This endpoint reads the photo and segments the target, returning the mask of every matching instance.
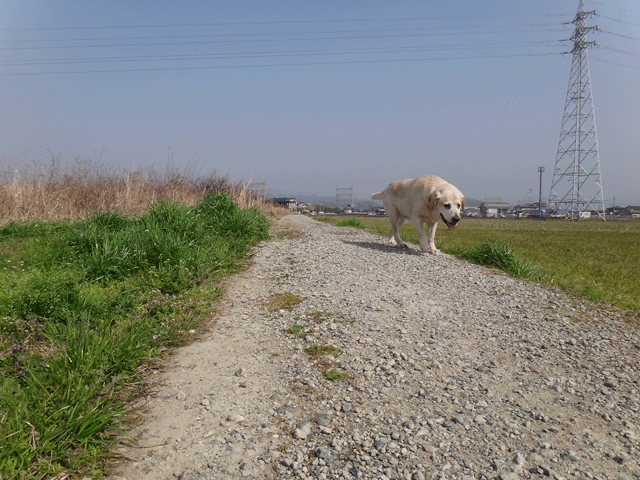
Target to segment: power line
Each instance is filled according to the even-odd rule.
[[[55,58],[39,58],[0,63],[5,66],[16,65],[27,65],[40,62],[45,63],[86,62],[111,61],[164,60],[183,59],[190,60],[228,58],[240,58],[248,56],[266,56],[284,54],[292,54],[301,55],[308,54],[312,55],[317,53],[328,54],[400,53],[413,52],[458,50],[467,50],[493,48],[528,48],[557,46],[557,42],[547,42],[539,39],[538,41],[525,41],[517,43],[507,42],[475,43],[462,43],[439,45],[415,45],[403,47],[355,47],[338,49],[288,50],[268,50],[248,52],[216,53],[165,54],[161,55],[137,55],[102,57],[77,57]]]
[[[640,53],[631,52],[619,49],[603,46],[598,46],[602,49],[612,51],[623,54],[631,56],[640,57]]]
[[[618,62],[613,62],[615,61],[600,59],[592,56],[591,55],[590,60],[598,62],[611,64],[621,66],[632,69],[639,70],[640,70],[640,67],[633,66],[625,64]]]
[[[86,48],[106,48],[225,44],[285,43],[319,41],[375,40],[473,35],[486,35],[523,32],[523,28],[531,28],[530,33],[566,31],[551,24],[525,24],[481,25],[464,27],[446,26],[423,28],[329,30],[310,31],[149,36],[55,39],[10,40],[1,42],[7,44],[62,42],[88,42],[169,39],[214,38],[218,40],[204,41],[96,44],[92,45],[55,45],[12,47],[0,47],[4,51],[25,51]],[[174,61],[229,60],[311,56],[395,54],[484,50],[492,48],[522,49],[554,47],[560,40],[524,42],[481,42],[438,45],[427,45],[297,50],[265,50],[257,52],[204,53],[194,54],[107,56],[29,59],[0,62],[3,67],[15,66],[56,65],[133,62]],[[357,21],[361,22],[492,18],[555,17],[568,14],[546,14],[542,15],[511,15],[444,17],[392,19],[321,20],[195,24],[82,27],[54,27],[39,29],[6,29],[2,31],[83,30],[110,28],[135,28],[224,25],[262,25],[323,23]],[[380,62],[440,60],[436,59],[393,59],[256,65],[256,67]],[[122,71],[141,71],[170,70],[178,68],[247,68],[255,65],[239,65],[235,66],[219,66],[148,68],[86,71],[69,73],[102,73]],[[606,30],[597,29],[605,34],[636,41],[640,39]],[[2,75],[31,75],[64,74],[68,72],[6,73]],[[601,47],[606,50],[632,56],[640,56],[635,53],[611,47]],[[549,55],[555,54],[521,53],[514,56]],[[300,35],[333,35],[296,38]],[[443,57],[442,59],[473,58],[477,57]],[[607,62],[632,68],[621,63]],[[499,58],[502,56],[488,56],[484,58]],[[287,38],[270,38],[275,36],[284,36]],[[601,15],[610,20],[617,20]]]
[[[447,48],[481,46],[488,47],[492,46],[497,47],[524,46],[530,45],[535,46],[548,46],[555,45],[557,41],[549,42],[541,40],[538,41],[525,41],[517,43],[505,42],[482,43],[474,42],[475,43],[450,44],[438,45],[431,47],[423,45],[418,45],[402,47],[354,47],[340,50],[332,49],[298,50],[268,51],[249,52],[253,54],[258,54],[308,52],[328,52],[333,51],[338,52],[347,51],[351,52],[372,51],[382,51],[391,49],[406,50],[428,48]],[[151,55],[116,56],[110,57],[92,57],[52,58],[25,60],[26,61],[53,61],[76,60],[124,59],[149,58],[195,57],[205,56],[210,54],[173,54]],[[218,55],[228,55],[222,53]]]
[[[108,37],[86,38],[62,38],[19,40],[2,40],[2,43],[25,43],[48,42],[90,41],[142,40],[157,39],[194,38],[229,37],[266,36],[286,35],[288,36],[297,35],[305,35],[316,34],[320,35],[342,33],[361,33],[384,32],[396,32],[436,30],[458,30],[467,31],[471,29],[496,28],[544,27],[557,27],[557,24],[525,24],[521,25],[511,24],[505,25],[483,25],[459,27],[460,26],[444,27],[414,28],[392,29],[345,30],[335,30],[296,32],[274,32],[211,34],[191,35],[142,36],[130,37]]]
[[[418,53],[430,51],[449,51],[472,50],[499,48],[529,48],[552,47],[557,46],[553,43],[528,41],[530,42],[512,43],[503,42],[491,43],[484,43],[458,44],[431,46],[390,47],[379,47],[335,49],[296,50],[274,51],[267,51],[240,53],[194,54],[142,55],[106,57],[88,57],[45,59],[34,59],[0,63],[3,66],[18,66],[83,63],[107,63],[149,61],[197,60],[253,58],[283,56],[326,55],[400,53]]]
[[[597,31],[599,32],[603,32],[612,35],[622,38],[628,39],[636,41],[640,41],[640,38],[633,37],[616,33],[605,30],[598,28]]]
[[[351,19],[317,20],[262,21],[244,22],[228,22],[194,23],[179,24],[123,25],[90,26],[70,27],[49,27],[27,28],[16,28],[0,29],[0,31],[10,32],[25,31],[43,31],[66,30],[88,30],[111,29],[140,28],[165,28],[188,27],[228,26],[251,25],[269,25],[331,23],[360,22],[393,21],[414,21],[437,20],[448,20],[490,18],[535,17],[539,16],[550,17],[564,17],[571,14],[565,13],[552,14],[509,15],[465,16],[433,17],[387,18]]]
[[[141,46],[191,45],[216,44],[239,43],[245,43],[295,41],[336,40],[350,40],[379,39],[419,37],[442,36],[454,35],[459,36],[461,32],[455,32],[451,33],[431,33],[409,34],[381,35],[348,36],[330,37],[314,37],[287,39],[266,39],[228,40],[200,41],[178,42],[139,43],[121,44],[74,45],[30,47],[1,47],[0,50],[38,50],[61,49],[84,48],[122,47]],[[516,30],[502,31],[474,32],[474,35],[483,34],[508,33],[522,33],[521,29]],[[545,30],[548,31],[562,31],[560,30]]]
[[[220,65],[212,66],[182,67],[166,67],[135,69],[92,70],[82,71],[29,72],[15,73],[0,73],[0,76],[21,76],[44,75],[80,74],[87,73],[114,73],[137,72],[166,71],[191,70],[202,70],[248,68],[282,67],[297,66],[314,66],[333,65],[356,64],[417,62],[431,61],[454,60],[524,57],[545,56],[560,55],[560,53],[533,53],[531,54],[493,55],[479,56],[453,57],[441,57],[410,59],[395,59],[348,61],[318,62],[278,64],[236,65],[224,66]]]
[[[596,15],[606,19],[617,22],[634,26],[640,27],[640,24],[637,24],[632,22],[616,19],[600,14],[596,13],[594,14]]]

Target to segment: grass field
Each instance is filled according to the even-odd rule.
[[[464,218],[454,231],[439,226],[436,235],[436,245],[440,250],[465,258],[470,258],[474,249],[490,243],[507,246],[514,256],[532,269],[534,279],[549,283],[597,302],[607,302],[637,315],[640,310],[640,221],[611,221],[605,222],[590,220],[571,222],[562,220],[504,219],[472,219]],[[362,228],[387,237],[390,224],[386,218],[325,216],[317,219],[341,225]],[[400,230],[402,238],[411,243],[418,243],[415,227],[408,222]]]
[[[253,243],[266,238],[270,219],[284,214],[284,210],[252,194],[248,184],[235,184],[212,173],[202,176],[168,167],[163,174],[152,170],[128,172],[82,160],[66,167],[54,160],[49,164],[0,171],[0,407],[0,478],[100,478],[111,458],[116,435],[126,435],[128,423],[132,421],[130,402],[146,392],[145,374],[177,347],[191,340],[201,323],[211,317],[220,294],[219,279],[242,267]]]
[[[101,477],[110,457],[116,434],[126,434],[126,423],[131,420],[129,402],[144,392],[143,372],[164,357],[166,352],[192,338],[192,329],[210,316],[220,292],[217,279],[240,268],[254,243],[267,237],[269,221],[258,208],[241,209],[227,193],[210,194],[191,207],[167,199],[150,204],[145,213],[129,217],[113,211],[99,212],[78,221],[9,221],[0,227],[0,422],[0,478],[64,478]]]

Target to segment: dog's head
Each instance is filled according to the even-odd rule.
[[[448,228],[452,229],[456,227],[461,217],[461,212],[464,208],[465,200],[464,195],[454,186],[450,184],[446,184],[437,188],[428,198],[428,209],[433,212],[436,212]]]

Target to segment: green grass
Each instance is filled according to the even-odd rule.
[[[331,313],[323,311],[314,311],[308,314],[308,316],[312,318],[315,323],[321,323],[325,321],[329,318],[333,316]]]
[[[275,312],[279,310],[284,310],[291,311],[296,306],[301,303],[303,299],[297,295],[289,293],[277,293],[272,296],[266,301],[266,306],[267,310],[271,312]]]
[[[640,310],[640,283],[637,272],[640,267],[640,221],[607,221],[584,220],[573,222],[563,220],[507,219],[470,219],[464,218],[455,230],[439,227],[436,234],[436,245],[440,250],[477,262],[502,268],[500,262],[505,263],[506,269],[515,268],[510,274],[546,282],[598,302],[607,302],[637,315]],[[385,218],[362,217],[357,219],[369,231],[387,236],[389,232],[389,221]],[[418,243],[415,227],[407,223],[400,230],[402,238],[409,242]],[[317,219],[336,224],[344,221],[344,217],[326,216]],[[487,260],[496,255],[503,260]]]
[[[328,354],[336,358],[342,354],[342,350],[336,346],[330,345],[326,345],[314,344],[304,349],[313,360],[327,380],[334,381],[341,380],[349,375],[333,366],[329,368],[331,362],[325,358]]]
[[[339,226],[346,227],[353,227],[361,229],[365,229],[365,225],[360,221],[360,219],[353,217],[351,217],[344,220],[337,222],[338,227]]]
[[[140,393],[140,368],[160,360],[162,351],[183,344],[189,337],[189,331],[212,312],[212,302],[221,295],[215,279],[239,269],[252,244],[267,238],[268,220],[256,209],[240,210],[229,196],[218,194],[208,196],[193,208],[165,201],[154,204],[139,219],[108,212],[99,213],[86,220],[73,223],[40,222],[8,223],[0,228],[0,413],[0,478],[45,478],[57,475],[99,476],[110,457],[115,434],[127,424],[127,402]]]
[[[339,370],[335,367],[333,367],[329,370],[325,370],[324,373],[326,379],[332,381],[337,381],[347,377],[348,375],[347,373]]]
[[[332,355],[335,357],[339,356],[343,352],[339,348],[331,345],[321,345],[317,344],[306,348],[305,351],[311,356],[316,358],[321,357],[325,355]]]
[[[301,338],[307,336],[304,332],[304,326],[299,324],[294,324],[293,326],[288,329],[287,328],[287,333],[289,333],[293,336],[297,338]]]
[[[518,257],[513,251],[509,243],[492,241],[488,241],[477,245],[469,249],[461,251],[459,255],[463,258],[477,264],[500,269],[515,277],[532,279],[537,280],[542,280],[546,278],[544,273],[529,262]]]

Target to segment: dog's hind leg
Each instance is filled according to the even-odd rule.
[[[405,222],[405,218],[398,213],[395,209],[387,210],[391,228],[388,240],[389,245],[396,245],[400,247],[407,247],[405,243],[402,240],[399,234],[399,229],[401,225]]]

